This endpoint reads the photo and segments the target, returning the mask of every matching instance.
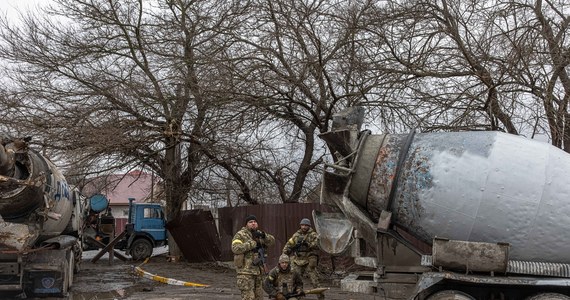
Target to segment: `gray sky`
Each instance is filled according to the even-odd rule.
[[[0,0],[0,14],[9,16],[11,18],[18,18],[18,11],[23,11],[43,5],[53,2],[50,0]]]

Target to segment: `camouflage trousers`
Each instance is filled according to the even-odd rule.
[[[308,276],[311,282],[313,288],[317,288],[320,287],[319,279],[317,269],[317,263],[312,261],[311,262],[299,265],[294,262],[292,265],[292,269],[297,272],[302,276],[306,273]],[[323,294],[319,294],[317,295],[318,299],[324,299],[324,295]],[[311,259],[316,259],[316,257],[311,257]]]
[[[241,293],[241,300],[259,300],[263,299],[262,283],[263,275],[249,275],[237,274],[237,286]]]

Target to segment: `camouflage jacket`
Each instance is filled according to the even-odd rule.
[[[257,242],[253,239],[252,232],[246,227],[242,227],[234,236],[232,240],[231,248],[234,255],[234,263],[238,274],[251,275],[259,275],[263,274],[263,265],[256,266],[252,263],[259,258],[259,253],[257,250]],[[260,239],[260,244],[266,249],[274,244],[275,240],[271,234],[266,233],[265,239]]]
[[[294,233],[292,237],[288,240],[283,249],[283,253],[289,255],[294,255],[293,260],[298,262],[305,261],[310,256],[317,256],[319,251],[318,240],[318,236],[315,230],[310,227],[307,233],[303,233],[301,229]],[[301,240],[301,246],[297,248],[297,246]]]
[[[270,298],[275,298],[276,294],[280,292],[286,295],[290,293],[300,293],[303,289],[303,284],[301,276],[296,272],[292,271],[290,266],[285,270],[281,270],[278,265],[270,271],[268,275],[265,279],[263,284],[263,288]]]

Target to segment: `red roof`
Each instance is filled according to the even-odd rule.
[[[88,197],[97,193],[105,195],[109,200],[111,205],[114,204],[128,204],[128,198],[135,198],[135,202],[140,202],[150,196],[152,191],[153,186],[159,180],[150,174],[144,173],[140,171],[133,171],[127,174],[115,174],[106,176],[102,176],[94,178],[83,188],[83,194]]]

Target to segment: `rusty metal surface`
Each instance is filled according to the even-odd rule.
[[[371,223],[376,224],[383,209],[392,212],[392,226],[398,226],[424,243],[430,244],[433,237],[437,236],[457,240],[497,243],[502,242],[511,244],[510,257],[515,260],[525,260],[549,262],[570,263],[570,252],[561,250],[567,248],[570,243],[570,237],[566,233],[570,220],[570,155],[551,145],[500,132],[480,132],[417,133],[411,143],[405,161],[398,167],[398,162],[407,135],[388,135],[378,150],[372,174],[369,165],[376,145],[366,146],[367,141],[379,140],[370,135],[362,148],[368,157],[346,158],[351,163],[346,166],[332,166],[333,172],[346,176],[342,181],[351,184],[347,191],[344,186],[335,186],[333,181],[323,184],[322,202],[334,202],[359,231],[366,232]],[[350,142],[353,153],[362,153],[357,142]],[[326,171],[324,180],[335,179],[331,172]],[[368,186],[368,199],[363,199],[362,189]],[[388,201],[391,194],[395,196],[393,203]],[[341,130],[344,126],[332,126]],[[355,212],[358,206],[362,214]],[[394,182],[397,173],[399,182]]]
[[[0,180],[0,214],[4,220],[19,220],[24,218],[38,208],[44,206],[43,190],[36,185],[41,185],[44,181],[44,174],[39,166],[41,163],[40,158],[35,156],[30,156],[26,155],[18,155],[22,160],[17,160],[20,171],[15,173],[14,177],[6,176],[2,176],[3,180]]]
[[[473,242],[439,239],[435,238],[433,242],[432,264],[436,267],[443,267],[444,269],[469,272],[506,272],[509,258],[509,244],[502,244]]]
[[[210,211],[196,210],[183,211],[179,219],[168,222],[166,226],[169,231],[188,262],[216,261],[220,260],[220,241],[213,216]]]
[[[518,260],[532,260],[552,262],[570,262],[570,252],[559,250],[568,248],[570,237],[566,233],[570,220],[570,155],[548,144],[525,139],[521,137],[498,132],[457,132],[453,133],[433,133],[417,134],[412,144],[399,181],[393,210],[393,221],[428,244],[436,236],[459,240],[489,242],[506,242],[511,244],[511,258]],[[388,138],[378,153],[376,167],[371,176],[368,210],[375,213],[384,209],[386,192],[390,190],[399,149],[406,135],[396,135]],[[373,215],[372,219],[375,223],[378,217]]]
[[[368,180],[370,181],[370,187],[368,190],[368,197],[366,201],[373,219],[377,219],[379,216],[381,211],[387,208],[389,195],[396,173],[397,164],[400,153],[400,149],[405,144],[406,136],[404,135],[388,135],[383,139],[383,143],[378,150],[378,154],[375,159],[375,167],[371,176]]]
[[[417,134],[404,167],[394,205],[398,221],[397,222],[429,243],[434,236],[440,236],[453,239],[468,240],[472,229],[460,225],[470,221],[463,215],[476,213],[482,185],[486,185],[485,174],[489,171],[479,162],[467,162],[460,164],[455,164],[446,158],[441,157],[442,153],[451,157],[474,158],[484,161],[488,157],[489,147],[493,144],[495,133],[489,132],[462,132],[458,133],[441,133]],[[426,220],[432,216],[438,220]],[[434,216],[433,208],[438,212]],[[501,239],[489,242],[505,241]],[[454,211],[459,210],[458,214],[447,209]]]
[[[314,209],[326,212],[332,212],[331,208],[327,206],[313,203],[288,203],[286,204],[272,204],[236,207],[227,207],[218,209],[219,217],[219,231],[221,243],[221,260],[225,261],[229,261],[233,259],[233,254],[231,251],[231,241],[235,233],[245,225],[244,221],[247,216],[252,214],[256,215],[260,228],[274,235],[276,242],[274,246],[268,249],[268,265],[275,266],[286,242],[299,227],[299,223],[302,218],[309,218],[313,225],[312,212]],[[320,255],[325,256],[324,251]]]
[[[15,223],[7,222],[0,220],[0,251],[21,251],[31,246],[36,240],[38,236],[38,231],[30,231],[30,228],[25,224],[19,224]]]
[[[15,149],[13,169],[2,174],[4,179],[9,176],[12,180],[0,180],[0,224],[4,229],[3,237],[7,239],[5,243],[10,248],[23,249],[33,244],[35,238],[39,241],[60,235],[65,229],[69,223],[72,215],[73,207],[70,188],[62,174],[50,161],[38,153],[28,148],[23,141],[15,141],[5,147],[11,147],[16,144]],[[21,224],[30,228],[23,229],[11,224]],[[26,230],[31,233],[22,233]]]

